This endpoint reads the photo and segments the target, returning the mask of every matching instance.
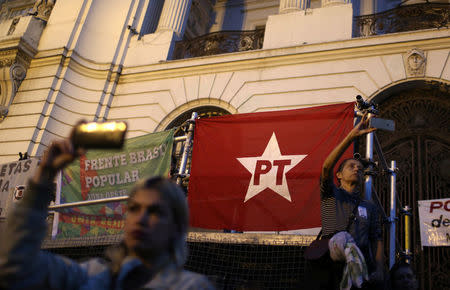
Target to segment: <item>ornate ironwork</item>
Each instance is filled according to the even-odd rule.
[[[450,113],[450,86],[443,83],[433,82],[423,83],[421,88],[409,89],[392,95],[384,102],[380,104],[381,118],[396,120],[396,129],[395,133],[380,131],[376,132],[387,160],[396,160],[399,171],[397,177],[398,207],[408,205],[412,208],[412,236],[413,262],[421,284],[420,289],[447,289],[450,277],[449,273],[450,247],[429,247],[421,248],[417,204],[418,200],[436,199],[448,197],[450,190],[450,131],[450,121],[448,117]],[[376,188],[385,209],[389,207],[389,184],[386,176],[376,180]],[[399,221],[398,228],[398,247],[403,248],[404,239],[403,235],[404,231],[403,225]]]
[[[354,37],[377,35],[398,32],[418,30],[425,29],[449,27],[450,19],[450,4],[446,3],[425,3],[421,4],[405,5],[383,12],[370,15],[355,16]]]
[[[262,48],[264,36],[264,29],[257,29],[252,31],[224,31],[216,32],[205,35],[189,40],[178,41],[175,45],[174,59],[180,59],[212,55],[235,52],[253,50]]]

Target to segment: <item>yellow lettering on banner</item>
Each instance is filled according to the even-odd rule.
[[[71,217],[71,221],[72,223],[76,223],[76,217],[72,216],[74,217]]]
[[[100,223],[101,223],[102,226],[105,226],[106,224],[106,220],[102,219]]]
[[[108,219],[107,222],[107,226],[110,227],[111,227],[112,224],[110,219]]]

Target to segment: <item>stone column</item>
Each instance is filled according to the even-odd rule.
[[[321,5],[321,7],[327,7],[343,5],[351,3],[351,0],[322,0]]]
[[[162,12],[160,17],[158,26],[157,31],[172,30],[180,39],[184,32],[188,17],[192,0],[165,0]]]
[[[280,14],[288,13],[303,10],[305,10],[310,7],[310,0],[280,0],[279,13]]]
[[[148,5],[146,13],[142,24],[141,35],[144,35],[149,33],[153,33],[156,31],[158,24],[160,16],[161,15],[164,2],[164,0],[151,0]]]

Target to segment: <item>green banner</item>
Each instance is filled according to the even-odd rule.
[[[63,176],[61,192],[61,203],[67,203],[80,201],[123,196],[128,194],[131,189],[138,180],[154,176],[168,176],[171,163],[172,150],[174,130],[170,130],[133,138],[126,140],[124,147],[121,151],[115,150],[89,150],[86,155],[81,157],[63,171]],[[58,232],[56,237],[61,238],[118,234],[122,232],[124,223],[123,216],[126,210],[125,202],[114,202],[68,209],[59,214]]]

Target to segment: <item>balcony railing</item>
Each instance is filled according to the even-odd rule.
[[[421,4],[405,5],[384,12],[370,15],[364,15],[355,17],[355,23],[353,37],[361,37],[391,33],[417,30],[449,27],[450,19],[450,4],[444,3],[425,3]]]
[[[262,48],[264,37],[264,28],[251,31],[224,31],[216,32],[205,35],[189,40],[179,41],[175,43],[174,59],[181,59],[195,57],[206,56],[227,53],[260,49]]]

